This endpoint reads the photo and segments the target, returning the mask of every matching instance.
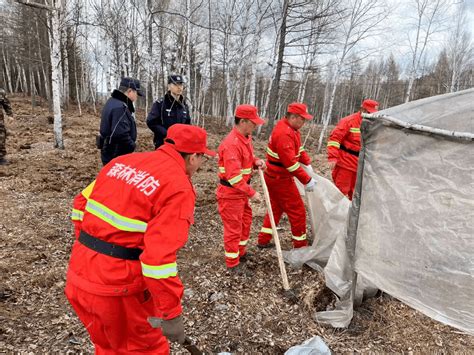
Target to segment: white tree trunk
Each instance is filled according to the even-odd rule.
[[[80,69],[81,74],[80,83],[80,94],[81,100],[87,101],[87,95],[88,89],[86,83],[91,80],[90,74],[90,70],[86,73],[85,65],[84,64],[84,60],[80,60],[80,65],[81,71]]]
[[[251,67],[249,85],[249,104],[256,106],[256,88],[257,66],[259,63],[258,59],[259,57],[259,50],[260,42],[262,31],[262,19],[260,19],[257,24],[256,32],[253,39],[252,46],[251,58],[254,58],[251,63]]]
[[[237,105],[241,104],[241,95],[242,91],[245,86],[244,76],[244,69],[243,58],[241,54],[239,60],[239,67],[237,73],[237,78],[233,79],[236,80],[236,84],[234,85],[235,95],[234,93],[235,99],[235,101]],[[241,53],[242,54],[243,50],[242,49]]]
[[[325,113],[327,110],[327,109],[329,102],[330,91],[331,85],[331,81],[328,79],[325,86],[324,97],[322,111],[322,117],[321,117],[319,122],[322,123],[325,117]],[[328,75],[328,78],[329,78],[333,75]]]
[[[208,0],[208,25],[209,29],[208,34],[208,40],[209,44],[208,48],[209,66],[209,83],[208,87],[210,107],[210,115],[212,118],[215,114],[215,106],[213,96],[212,86],[213,82],[213,70],[212,66],[213,62],[212,43],[213,43],[212,32],[211,27],[212,23],[211,0]],[[204,121],[203,124],[204,126]]]
[[[301,85],[299,89],[298,100],[299,102],[303,102],[305,97],[307,85],[309,80],[310,74],[308,70],[305,70],[302,82],[301,81]],[[309,66],[311,69],[314,63],[315,55],[315,51],[313,51],[310,61]]]
[[[455,19],[455,25],[448,40],[448,58],[451,71],[451,75],[449,88],[449,92],[454,92],[459,90],[458,83],[460,74],[461,74],[466,61],[472,60],[473,50],[470,33],[468,29],[469,27],[467,23],[465,4],[462,3],[458,5],[459,7]]]
[[[273,72],[272,76],[273,77],[268,80],[268,84],[266,90],[266,93],[262,93],[262,102],[264,102],[261,115],[262,117],[266,118],[267,114],[267,108],[269,104],[270,95],[272,83],[273,83],[274,71]],[[260,135],[263,127],[263,125],[259,125],[257,129],[257,135]],[[263,88],[262,89],[263,92],[265,89]]]
[[[113,78],[113,76],[111,72],[110,67],[106,74],[106,84],[107,92],[110,93],[112,92],[112,88],[115,86],[112,84]]]
[[[88,85],[91,98],[93,107],[94,114],[98,115],[97,114],[96,103],[96,96],[94,88],[93,90],[92,81],[90,77],[88,83]],[[95,73],[95,83],[99,82],[98,81],[98,75],[97,68],[96,66]]]
[[[33,110],[36,105],[36,97],[35,80],[34,73],[31,67],[29,72],[30,82],[30,86],[31,98],[32,106]]]
[[[17,92],[19,91],[20,80],[21,76],[21,72],[19,68],[17,68],[17,72],[18,72],[15,84],[15,88],[14,91]]]
[[[76,96],[79,114],[79,116],[82,116],[81,97],[80,92],[78,79],[77,72],[77,59],[75,55],[74,60],[74,70],[75,86]],[[84,75],[83,72],[82,75]]]
[[[409,101],[413,89],[413,85],[422,60],[424,56],[425,50],[430,38],[436,31],[436,27],[441,22],[446,4],[446,0],[416,0],[417,8],[417,19],[416,36],[414,46],[412,53],[413,54],[407,91],[405,95],[405,102]]]
[[[43,76],[43,80],[40,80],[39,83],[44,82],[44,87],[46,95],[46,98],[48,102],[51,100],[51,96],[49,84],[49,78],[47,74],[46,73],[45,67],[45,63],[44,63],[41,49],[38,52],[39,57],[41,65],[42,74]],[[38,25],[38,21],[35,21],[37,42],[38,44],[38,48],[41,48],[40,36],[39,28]]]
[[[256,104],[256,85],[257,67],[257,63],[258,65],[257,59],[254,61],[252,61],[251,68],[250,78],[249,83],[249,90],[248,99],[250,104],[255,106]],[[257,44],[252,55],[254,55],[254,58],[258,58],[258,44]]]
[[[334,102],[336,92],[339,78],[341,69],[342,69],[342,65],[344,61],[344,57],[342,57],[337,66],[336,69],[333,82],[333,85],[330,97],[327,111],[323,119],[323,126],[318,142],[318,150],[317,148],[318,153],[321,151],[323,139],[324,139],[327,129],[332,113]]]
[[[186,71],[185,76],[188,81],[189,92],[190,96],[192,92],[191,83],[191,23],[190,25],[191,9],[190,0],[186,0]],[[192,103],[194,103],[195,99],[195,97],[191,97]],[[196,83],[196,82],[192,83],[195,87]],[[193,117],[192,113],[191,114]]]
[[[298,102],[303,102],[304,98],[306,85],[308,80],[308,74],[307,67],[310,54],[312,35],[309,39],[308,47],[304,57],[303,68],[303,75],[302,80],[301,80],[299,85],[297,98]]]
[[[40,96],[41,96],[41,87],[40,83],[42,82],[41,77],[41,76],[40,72],[39,67],[36,72],[37,79],[38,83],[38,86],[40,90],[38,91],[37,91]]]
[[[62,62],[63,66],[62,87],[62,93],[61,98],[63,106],[63,107],[67,108],[69,103],[70,96],[69,87],[69,61],[67,49],[67,43],[69,42],[64,35],[61,35],[61,44],[63,55],[63,60]]]
[[[53,126],[55,142],[55,148],[64,149],[62,133],[61,99],[60,84],[60,77],[59,73],[60,69],[60,37],[59,14],[59,0],[53,0],[54,11],[51,12],[50,48],[51,58],[52,92],[54,115],[54,126]]]
[[[226,66],[225,81],[226,79],[226,97],[227,103],[226,122],[226,126],[230,126],[232,122],[233,118],[232,97],[232,85],[230,79],[230,70],[228,66]]]
[[[24,66],[21,68],[22,76],[22,85],[24,89],[23,90],[26,96],[27,95],[28,95],[29,90],[27,80],[25,71]]]
[[[353,50],[356,44],[368,36],[386,17],[387,12],[382,8],[379,7],[378,0],[355,0],[348,2],[349,8],[347,23],[341,27],[343,31],[344,40],[341,53],[336,66],[333,82],[333,86],[329,100],[328,109],[323,119],[323,128],[320,135],[318,143],[318,153],[321,149],[323,140],[332,115],[335,96],[339,80],[345,61]]]
[[[148,114],[149,100],[151,95],[151,101],[153,102],[154,98],[153,93],[152,95],[154,83],[153,49],[153,19],[154,17],[152,11],[152,0],[147,0],[147,17],[146,26],[148,45],[147,71],[147,91],[145,97],[145,110]]]
[[[6,77],[7,78],[7,82],[8,88],[6,89],[10,91],[8,92],[13,92],[12,83],[10,73],[10,68],[7,60],[5,54],[5,49],[2,45],[3,62],[4,61]]]
[[[266,117],[268,111],[270,100],[270,94],[271,92],[276,70],[276,61],[277,57],[276,53],[278,46],[277,48],[277,43],[275,43],[275,49],[272,62],[272,69],[273,67],[272,73],[269,84],[267,88],[267,90],[265,102],[263,109],[263,114],[262,112],[263,117]],[[261,125],[260,128],[262,127]]]
[[[413,86],[415,79],[416,73],[412,70],[409,77],[408,82],[407,90],[405,94],[404,102],[406,103],[410,101],[411,91],[412,93]]]

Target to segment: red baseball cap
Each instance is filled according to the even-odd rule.
[[[214,156],[217,154],[207,148],[207,134],[205,130],[199,127],[185,124],[174,124],[168,129],[165,141],[166,144],[173,145],[176,150],[183,153],[202,153],[210,156]]]
[[[287,112],[290,113],[299,115],[304,118],[308,120],[312,119],[314,117],[308,113],[306,104],[302,103],[297,103],[295,102],[288,105],[288,107]]]
[[[235,112],[235,117],[242,119],[247,119],[256,124],[257,125],[262,125],[266,122],[262,118],[258,116],[257,109],[255,106],[247,104],[243,104],[238,106],[237,105]]]
[[[378,111],[378,108],[379,104],[377,101],[369,99],[367,99],[363,101],[361,106],[370,113],[373,113]]]

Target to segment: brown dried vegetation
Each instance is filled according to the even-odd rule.
[[[183,302],[188,335],[206,352],[228,352],[252,354],[282,354],[290,347],[316,335],[320,335],[334,352],[406,352],[439,353],[468,352],[474,348],[473,338],[432,320],[386,295],[366,301],[355,313],[353,322],[348,329],[326,328],[314,322],[313,312],[333,306],[334,297],[325,287],[322,275],[308,268],[288,271],[290,282],[300,298],[299,304],[290,304],[281,294],[281,285],[278,266],[274,252],[255,248],[255,238],[265,211],[264,205],[255,205],[250,250],[254,255],[251,265],[253,277],[231,277],[226,272],[223,259],[222,226],[217,210],[214,192],[216,185],[216,163],[209,160],[194,180],[198,195],[195,217],[188,244],[179,254],[179,268],[186,290]],[[68,304],[63,293],[64,279],[73,237],[69,214],[73,197],[94,178],[100,167],[99,155],[94,146],[94,137],[100,119],[88,113],[80,117],[74,112],[64,113],[64,132],[66,151],[53,150],[53,137],[46,107],[37,107],[33,112],[24,98],[14,97],[12,101],[16,119],[7,121],[10,165],[0,167],[0,350],[28,353],[62,352],[94,352],[86,332]],[[144,124],[144,112],[139,112],[139,151],[151,149],[151,134]],[[210,145],[215,148],[227,130],[221,126],[210,127]],[[325,176],[329,173],[323,155],[313,156],[316,161],[313,165]],[[289,248],[288,222],[284,219],[282,223],[283,248]],[[262,157],[265,141],[256,141],[256,151]],[[187,353],[181,348],[173,344],[173,353]],[[308,139],[309,150],[314,152],[314,139]]]

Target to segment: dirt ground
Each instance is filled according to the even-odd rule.
[[[215,195],[217,163],[209,160],[193,179],[198,193],[195,220],[187,246],[180,252],[178,264],[186,291],[183,301],[186,331],[201,349],[208,353],[227,352],[246,354],[283,354],[288,348],[316,335],[321,336],[333,352],[416,353],[470,353],[474,347],[473,338],[429,318],[386,295],[368,300],[356,311],[349,329],[334,329],[321,326],[313,320],[314,311],[324,309],[333,301],[333,296],[325,289],[322,275],[311,269],[289,270],[290,283],[298,292],[301,302],[292,305],[282,297],[278,265],[274,252],[256,250],[255,237],[261,225],[265,210],[263,204],[254,205],[254,219],[249,250],[254,254],[253,277],[231,277],[226,272],[224,263],[221,221],[217,212]],[[99,153],[93,144],[100,118],[88,111],[80,118],[75,108],[65,112],[63,117],[65,150],[54,149],[52,120],[45,104],[33,110],[27,98],[12,97],[15,119],[6,119],[8,132],[7,147],[11,164],[0,168],[0,352],[47,353],[92,353],[93,349],[86,332],[64,297],[65,275],[73,238],[69,214],[73,197],[93,179],[101,167]],[[138,151],[152,149],[152,136],[144,124],[145,112],[138,112],[139,128]],[[219,124],[208,121],[211,147],[216,148],[227,130]],[[325,176],[329,174],[324,155],[314,156],[316,168]],[[284,219],[282,233],[284,250],[290,248],[288,222]],[[263,156],[264,140],[256,140],[257,155]],[[306,149],[314,153],[317,141],[310,137]],[[173,345],[173,353],[187,354],[180,346]]]

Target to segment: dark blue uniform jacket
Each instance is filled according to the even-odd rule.
[[[101,151],[101,158],[104,165],[114,158],[118,156],[134,152],[136,144],[137,134],[137,130],[134,115],[135,110],[132,102],[125,94],[115,89],[103,108],[100,127],[100,133],[104,141],[104,145]]]
[[[154,102],[147,118],[147,126],[153,131],[155,148],[157,148],[162,145],[167,133],[169,127],[177,123],[190,124],[191,120],[190,116],[189,109],[182,96],[176,101],[169,91],[163,98]]]

